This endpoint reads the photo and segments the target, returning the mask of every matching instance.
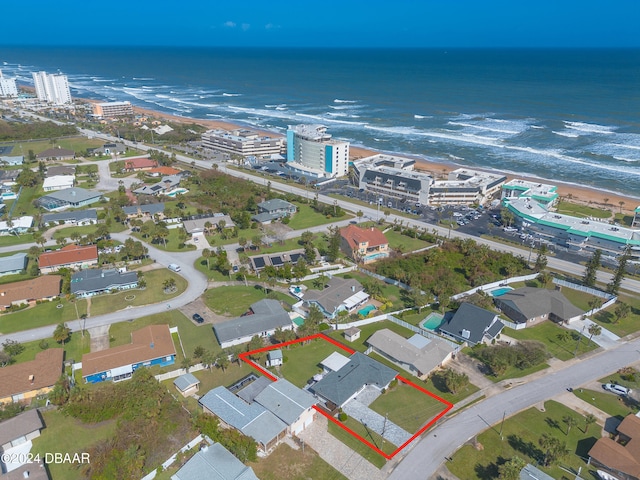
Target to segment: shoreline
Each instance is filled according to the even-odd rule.
[[[556,185],[560,198],[570,200],[571,202],[603,209],[611,210],[614,215],[620,212],[633,215],[635,208],[640,205],[640,197],[636,198],[616,192],[604,191],[584,185],[576,185],[550,179],[524,175],[483,168],[476,168],[480,170],[501,173],[507,176],[508,181],[517,178],[533,182],[544,183]],[[164,119],[171,122],[189,124],[193,123],[203,126],[208,129],[234,130],[240,128],[251,128],[267,136],[283,136],[275,132],[263,130],[249,124],[245,125],[223,120],[213,120],[185,117],[133,105],[134,113]],[[410,155],[394,152],[384,152],[363,146],[351,146],[350,147],[350,159],[354,160],[381,153],[391,154],[416,159],[416,170],[424,171],[432,174],[434,179],[439,178],[453,170],[460,168],[476,169],[475,167],[427,160]],[[99,100],[79,99],[90,103],[99,102]],[[624,202],[621,209],[619,202]]]

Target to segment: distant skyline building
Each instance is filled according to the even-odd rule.
[[[18,97],[18,91],[15,79],[11,79],[3,76],[1,69],[0,72],[0,97]]]
[[[131,103],[128,101],[120,101],[118,102],[112,102],[98,103],[93,105],[93,112],[96,116],[109,118],[113,117],[122,116],[133,116],[133,109]]]
[[[347,175],[349,164],[349,142],[345,141],[333,140],[330,134],[326,133],[327,128],[322,125],[308,125],[289,126],[287,133],[287,158],[288,166],[304,174],[317,177],[339,177]]]
[[[72,100],[69,88],[67,76],[60,74],[48,74],[44,71],[32,72],[37,98],[41,101],[57,105],[71,104]]]
[[[202,143],[203,147],[220,151],[231,154],[240,155],[244,157],[253,156],[263,159],[268,158],[275,158],[282,159],[281,155],[285,154],[285,142],[284,137],[275,137],[267,136],[256,130],[243,128],[229,131],[220,129],[209,130],[202,134]]]

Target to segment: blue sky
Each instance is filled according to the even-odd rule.
[[[640,47],[640,0],[327,0],[314,2],[295,0],[193,0],[186,2],[163,0],[114,0],[102,3],[84,0],[32,0],[26,3],[15,1],[2,2],[3,21],[0,30],[0,45],[119,45],[341,47]]]

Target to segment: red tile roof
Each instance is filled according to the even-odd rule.
[[[350,225],[343,228],[340,231],[341,236],[346,240],[352,249],[360,248],[360,244],[367,243],[369,248],[388,244],[387,239],[381,231],[373,227],[367,229],[363,229],[355,225]]]
[[[5,398],[12,395],[15,395],[53,386],[62,374],[64,349],[60,348],[51,348],[37,353],[34,360],[0,368],[0,398]],[[34,379],[29,379],[32,374]]]
[[[125,169],[132,169],[153,168],[158,166],[156,161],[152,159],[148,158],[134,158],[125,161]]]
[[[133,343],[83,355],[82,360],[82,373],[83,377],[115,368],[152,360],[157,358],[176,354],[171,334],[167,324],[150,325],[131,333]]]
[[[175,175],[181,172],[181,170],[170,167],[165,166],[161,166],[147,171],[147,173],[151,174],[156,173],[165,176]]]
[[[7,308],[14,302],[37,300],[59,296],[61,289],[62,276],[57,275],[46,275],[28,280],[0,285],[0,306]]]
[[[38,260],[39,268],[46,268],[90,261],[96,261],[98,258],[98,251],[96,245],[81,246],[75,244],[71,244],[53,252],[42,253]]]

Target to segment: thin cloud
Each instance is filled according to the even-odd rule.
[[[243,23],[241,26],[242,30],[245,31],[249,30],[250,28],[250,24],[246,23]]]
[[[270,30],[279,29],[282,27],[279,25],[275,25],[272,23],[267,23],[264,28],[267,30]]]
[[[224,26],[226,27],[233,28],[234,28],[238,25],[234,22],[232,21],[228,21],[224,23]]]

